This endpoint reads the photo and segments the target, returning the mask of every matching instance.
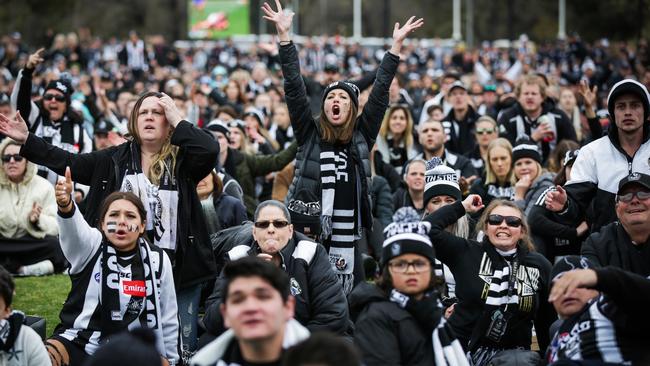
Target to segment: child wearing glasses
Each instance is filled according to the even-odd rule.
[[[11,272],[15,274],[29,276],[50,274],[56,271],[62,271],[65,265],[65,259],[59,245],[54,190],[49,182],[36,174],[37,170],[36,165],[28,161],[20,155],[20,144],[6,137],[0,145],[0,152],[2,169],[0,171],[0,200],[3,204],[3,208],[0,212],[0,264],[4,266]]]
[[[529,234],[529,229],[522,210],[514,202],[503,200],[494,200],[484,209],[480,195],[471,194],[464,200],[442,207],[423,219],[431,225],[430,238],[435,245],[437,257],[449,267],[456,281],[456,296],[458,300],[453,313],[449,318],[449,322],[468,354],[473,365],[486,365],[495,357],[519,357],[515,353],[530,359],[539,358],[537,354],[528,351],[531,347],[531,330],[534,324],[540,349],[545,350],[549,343],[548,328],[556,318],[555,312],[548,302],[550,263],[544,256],[535,252]],[[482,231],[484,235],[481,241],[466,239],[450,233],[445,229],[468,213],[476,213],[482,208],[483,212],[477,224],[477,231]]]
[[[427,235],[429,224],[420,221],[417,213],[412,207],[405,207],[398,210],[393,217],[393,222],[384,231],[386,238],[383,243],[381,256],[382,260],[382,273],[375,284],[363,283],[357,286],[350,295],[350,307],[355,320],[355,343],[361,351],[365,365],[468,365],[462,347],[453,335],[443,316],[443,310],[438,291],[439,280],[435,274],[434,267],[435,255],[431,241]]]

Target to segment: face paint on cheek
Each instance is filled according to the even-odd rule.
[[[111,221],[106,223],[107,231],[109,233],[115,233],[117,230],[117,222],[113,221]]]
[[[131,225],[127,225],[127,230],[131,232],[138,232],[139,230],[139,226],[136,224],[129,224]]]

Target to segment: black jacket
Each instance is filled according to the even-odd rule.
[[[537,128],[538,120],[531,121],[526,114],[518,101],[514,106],[502,112],[498,120],[499,128],[499,135],[508,139],[514,147],[517,138],[524,133],[530,137],[532,133],[532,129]],[[539,116],[546,115],[551,117],[551,125],[554,126],[556,132],[554,137],[550,142],[542,141],[538,142],[542,152],[543,160],[546,161],[551,150],[555,148],[556,144],[560,141],[565,139],[572,140],[577,142],[576,132],[571,122],[564,112],[556,108],[549,103],[542,103],[542,114]]]
[[[388,299],[386,295],[375,285],[363,282],[356,286],[350,295],[350,308],[355,317],[355,329],[354,340],[355,344],[361,351],[364,362],[367,366],[380,365],[434,365],[432,342],[431,335],[427,335],[423,332],[415,318],[407,311]]]
[[[209,134],[194,127],[190,122],[181,121],[174,130],[170,140],[172,144],[179,147],[174,173],[177,180],[179,203],[176,252],[170,255],[174,266],[174,278],[177,289],[203,282],[214,277],[216,269],[200,203],[196,191],[196,185],[214,168],[220,147]],[[87,185],[91,187],[86,198],[87,205],[84,217],[91,226],[96,226],[101,204],[106,196],[120,189],[125,172],[127,159],[130,159],[130,142],[99,151],[85,154],[72,154],[45,142],[42,138],[30,133],[20,152],[22,156],[35,163],[47,166],[59,175],[64,175],[67,165],[71,168],[73,181]]]
[[[474,329],[483,315],[489,282],[495,270],[489,255],[487,246],[493,246],[486,240],[480,242],[460,238],[448,233],[445,229],[466,214],[461,201],[441,208],[423,219],[431,224],[430,237],[435,246],[437,258],[448,266],[456,281],[456,295],[458,299],[453,315],[449,319],[449,323],[463,346],[467,346]],[[549,344],[548,328],[556,318],[555,312],[547,300],[549,293],[549,280],[551,265],[548,260],[538,253],[523,249],[517,278],[518,284],[519,307],[508,323],[507,332],[498,344],[485,344],[492,347],[509,349],[519,347],[529,350],[531,343],[531,329],[534,322],[539,346],[543,351]]]
[[[289,189],[286,202],[291,201],[295,194],[303,190],[311,192],[320,197],[321,188],[320,175],[320,132],[317,120],[313,119],[303,79],[301,76],[298,55],[295,45],[291,44],[280,46],[280,56],[284,78],[285,96],[292,124],[298,145],[295,174]],[[387,51],[378,69],[375,82],[362,113],[357,119],[353,138],[350,144],[351,157],[357,172],[357,176],[361,179],[360,186],[360,200],[361,212],[357,213],[361,218],[361,228],[372,229],[372,207],[370,199],[370,184],[371,170],[369,158],[369,152],[376,140],[388,103],[388,91],[392,80],[396,72],[399,60],[397,56]]]
[[[595,266],[614,266],[645,277],[650,276],[650,241],[637,245],[633,244],[630,237],[620,223],[616,222],[603,226],[599,232],[591,234],[584,243],[581,250],[581,255],[586,256]]]
[[[472,150],[476,144],[476,140],[474,135],[475,123],[479,116],[472,107],[469,107],[463,120],[460,121],[456,120],[453,108],[443,120],[442,124],[448,139],[445,143],[445,148],[459,155],[464,154]]]
[[[554,220],[552,213],[542,206],[534,205],[527,217],[527,221],[531,230],[532,237],[537,251],[547,257],[552,263],[554,258],[558,256],[573,255],[579,254],[582,242],[585,236],[579,237],[575,225],[565,225]]]
[[[282,260],[281,266],[290,277],[291,292],[296,300],[295,314],[294,318],[311,331],[327,331],[339,334],[344,334],[349,331],[350,325],[347,302],[337,278],[332,269],[325,248],[321,245],[310,240],[305,236],[294,231],[294,235],[280,252]],[[240,226],[241,232],[234,236],[235,240],[225,240],[220,248],[216,248],[215,252],[225,256],[217,260],[226,262],[246,256],[255,256],[261,252],[257,243],[253,242],[252,233],[252,225]],[[207,330],[214,335],[219,335],[224,331],[223,322],[219,309],[223,280],[221,276],[216,280],[213,292],[206,301],[206,310],[203,322]]]

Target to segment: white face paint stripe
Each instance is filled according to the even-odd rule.
[[[106,223],[107,231],[109,233],[115,233],[117,230],[117,222],[113,221],[111,221]]]

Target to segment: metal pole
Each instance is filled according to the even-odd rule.
[[[457,41],[462,39],[461,30],[461,0],[453,0],[453,27],[452,38]]]
[[[301,1],[297,0],[293,0],[293,10],[295,13],[293,21],[293,25],[294,29],[293,30],[293,34],[300,34],[299,22],[300,22],[299,2]]]
[[[353,7],[353,38],[359,40],[362,36],[362,16],[361,18],[362,7],[361,0],[354,0]]]
[[[467,4],[466,13],[466,42],[468,47],[474,47],[474,22],[473,24],[474,18],[474,0],[466,0],[466,6]]]
[[[558,15],[559,16],[558,21],[558,36],[557,34],[558,39],[563,40],[566,38],[566,0],[558,0],[558,6],[559,10]]]

